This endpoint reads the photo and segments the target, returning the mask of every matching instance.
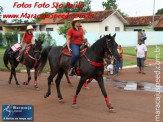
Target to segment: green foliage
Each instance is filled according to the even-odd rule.
[[[56,46],[56,42],[52,37],[50,33],[51,32],[47,32],[47,34],[45,33],[37,33],[36,36],[37,39],[43,41],[43,48],[46,48],[48,46]]]
[[[118,9],[118,5],[116,4],[116,0],[107,0],[107,2],[103,2],[102,4],[106,11],[107,10],[117,9],[117,10],[123,17],[127,17],[129,16],[125,13],[120,10],[122,9]]]
[[[0,22],[3,22],[1,23],[7,24],[8,23],[7,20],[1,20],[0,18]]]
[[[128,17],[129,16],[125,13],[121,11],[121,9],[116,10],[124,17]]]
[[[80,1],[80,4],[84,4],[84,7],[82,8],[77,7],[75,8],[64,7],[58,8],[56,9],[55,13],[62,13],[66,12],[64,13],[69,12],[84,12],[91,11],[91,8],[90,3],[91,5],[91,0],[83,0],[85,1]],[[73,5],[74,4],[78,4],[78,1],[74,1]],[[64,6],[67,4],[64,2],[62,2],[63,6]]]
[[[107,2],[102,2],[103,7],[105,7],[105,10],[117,9],[118,5],[116,4],[116,0],[107,0]]]
[[[158,10],[156,13],[156,15],[163,14],[163,8],[159,9]]]
[[[14,23],[18,23],[16,24],[23,23],[23,20],[21,19],[12,19],[13,20],[10,22]]]
[[[66,38],[67,31],[72,27],[71,23],[69,22],[65,22],[63,26],[60,26],[58,30],[59,34],[64,36]]]
[[[12,33],[10,32],[6,32],[4,35],[5,38],[7,43],[7,47],[11,46],[11,43],[10,43],[12,40]]]
[[[45,39],[46,33],[40,32],[42,33],[36,33],[36,37],[37,39],[42,41],[45,42]]]
[[[70,22],[65,22],[64,25],[59,27],[58,32],[59,34],[64,36],[66,39],[67,33],[67,32],[72,26]],[[86,32],[87,31],[83,29],[85,35]]]
[[[17,43],[18,39],[18,35],[19,31],[17,30],[15,30],[11,32],[9,31],[4,34],[4,39],[5,37],[7,47],[9,47],[14,44]]]
[[[0,46],[3,46],[3,35],[0,31]]]
[[[3,12],[3,8],[4,7],[0,6],[0,18],[1,18],[1,12]],[[1,19],[0,19],[0,20],[1,20]]]
[[[50,13],[52,12],[42,12],[44,13],[40,13],[38,18],[35,18],[35,22],[33,23],[36,23],[43,19],[43,16],[48,15],[52,14]]]

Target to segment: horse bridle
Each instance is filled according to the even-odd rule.
[[[113,59],[117,61],[117,60],[114,56],[111,50],[110,50],[108,46],[109,42],[111,39],[107,39],[109,40],[106,40],[106,46],[109,52],[113,58]]]
[[[40,53],[39,56],[38,60],[37,58],[32,56],[28,53],[27,53],[30,58],[36,61],[38,61],[41,57],[41,51],[40,50],[36,50],[36,52],[34,49],[34,55],[36,53]],[[34,47],[35,49],[35,45],[34,43]]]

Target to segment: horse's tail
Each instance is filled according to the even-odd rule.
[[[41,54],[40,64],[39,67],[38,71],[38,75],[40,75],[47,61],[47,58],[50,51],[52,47],[53,46],[50,46],[44,49],[43,50]]]
[[[4,54],[3,59],[5,65],[8,70],[10,70],[10,68],[8,66],[8,60],[7,56],[8,50],[7,48]]]

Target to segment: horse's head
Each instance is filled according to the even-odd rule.
[[[34,57],[38,60],[40,58],[42,49],[42,45],[43,41],[38,40],[38,42],[35,38],[34,51]]]
[[[117,50],[117,48],[118,44],[115,42],[115,38],[116,34],[115,33],[112,37],[109,33],[109,35],[105,35],[104,37],[106,41],[105,40],[106,44],[106,50],[108,54],[112,55],[115,59],[115,60],[119,60],[120,58],[120,56]]]

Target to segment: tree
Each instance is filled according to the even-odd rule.
[[[60,26],[58,30],[59,34],[64,36],[66,39],[67,33],[67,32],[72,26],[70,22],[65,22],[63,26]],[[86,32],[86,31],[87,30],[83,29],[85,35]]]
[[[80,1],[80,4],[84,4],[84,7],[82,8],[78,8],[80,7],[73,8],[65,7],[66,3],[64,2],[62,2],[63,6],[64,7],[58,8],[56,9],[55,13],[62,13],[66,12],[64,13],[69,12],[84,12],[91,11],[91,5],[90,7],[91,1],[92,0],[83,0],[85,1]],[[76,1],[72,4],[78,4],[78,1]]]
[[[128,17],[128,14],[125,13],[121,11],[121,9],[116,10],[124,17]]]
[[[0,46],[3,46],[3,35],[0,31]]]
[[[3,12],[3,8],[4,7],[0,6],[0,18],[1,18],[1,12]],[[0,19],[0,20],[1,20],[1,19]]]
[[[156,15],[163,14],[163,8],[159,9],[158,10],[156,13]]]
[[[38,18],[35,18],[35,21],[36,23],[43,19],[44,16],[46,15],[50,15],[52,13],[50,12],[42,12],[44,13],[40,13]]]
[[[37,39],[43,41],[43,46],[42,44],[43,48],[46,48],[48,46],[56,46],[56,42],[52,37],[50,33],[51,32],[47,32],[47,34],[42,32],[41,33],[37,33],[36,36]]]
[[[71,23],[69,22],[65,22],[63,26],[60,26],[58,30],[59,34],[64,36],[66,38],[67,31],[72,27]]]
[[[118,5],[116,4],[116,0],[107,0],[107,2],[103,2],[102,4],[104,8],[105,6],[105,10],[108,10],[117,9],[117,11],[124,17],[126,17],[129,16],[125,13],[120,10],[122,9],[118,9]]]
[[[102,2],[103,7],[105,7],[105,10],[117,9],[118,5],[116,4],[116,0],[107,0],[107,2]]]

